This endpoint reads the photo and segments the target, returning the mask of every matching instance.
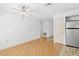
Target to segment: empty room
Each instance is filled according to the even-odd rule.
[[[72,55],[76,56],[79,56],[79,3],[0,3],[0,56],[74,56]]]

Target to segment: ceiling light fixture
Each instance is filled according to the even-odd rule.
[[[23,20],[25,19],[23,18],[27,15],[35,16],[32,14],[32,11],[28,5],[27,4],[23,5],[25,4],[19,4],[17,8],[11,8],[16,11],[18,12],[11,12],[11,14],[17,14],[21,15]]]

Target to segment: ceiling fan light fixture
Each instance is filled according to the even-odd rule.
[[[32,13],[32,11],[29,6],[30,5],[24,4],[19,4],[17,7],[13,8],[12,8],[15,12],[10,13],[13,14],[18,14],[22,16],[24,20],[24,16],[28,16],[29,15],[34,16],[30,13]]]

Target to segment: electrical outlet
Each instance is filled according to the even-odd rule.
[[[45,32],[43,32],[43,36],[47,36],[47,33]]]

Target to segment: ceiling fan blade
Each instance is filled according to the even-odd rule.
[[[29,13],[36,19],[39,19],[40,18],[39,14],[35,13],[31,12],[33,13]]]
[[[17,14],[19,12],[11,12],[11,14]]]
[[[10,8],[14,10],[20,10],[17,8]]]
[[[11,8],[8,10],[20,10],[17,8]]]
[[[18,15],[22,15],[20,13],[16,12],[12,12],[9,14]]]
[[[20,12],[20,10],[15,8],[8,9],[9,12],[13,12],[14,13],[14,12]],[[15,11],[13,12],[13,11]]]
[[[27,16],[34,16],[32,14],[25,12],[24,15]]]

